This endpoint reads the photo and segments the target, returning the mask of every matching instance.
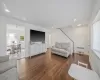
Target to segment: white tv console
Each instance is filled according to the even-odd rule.
[[[46,52],[46,44],[41,42],[31,42],[30,45],[30,59],[31,57],[32,56],[33,56]]]

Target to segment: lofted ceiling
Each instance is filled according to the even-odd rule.
[[[62,27],[70,25],[84,24],[88,24],[90,20],[91,15],[93,7],[93,2],[94,4],[93,0],[2,0],[0,5],[1,5],[2,14],[7,16],[12,17],[17,19],[22,20],[29,23],[37,25],[48,28],[53,27]]]

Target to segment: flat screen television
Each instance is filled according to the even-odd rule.
[[[45,43],[45,32],[33,30],[30,30],[30,42],[40,42]]]

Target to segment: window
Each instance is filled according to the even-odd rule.
[[[97,22],[93,24],[92,33],[92,48],[95,50],[100,52],[100,21]]]

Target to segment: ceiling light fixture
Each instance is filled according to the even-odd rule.
[[[3,3],[4,7],[4,9],[6,12],[10,12],[10,10],[8,10],[7,5],[6,7],[5,3]]]
[[[79,24],[76,26],[81,26],[83,24]]]
[[[53,26],[52,28],[54,28]]]
[[[74,19],[74,23],[76,20],[77,19]]]
[[[11,12],[7,9],[5,9],[6,12]]]

